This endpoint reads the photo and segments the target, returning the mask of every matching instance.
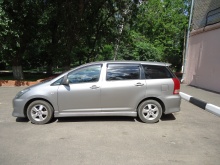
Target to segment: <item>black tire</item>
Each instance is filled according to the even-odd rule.
[[[162,115],[162,108],[160,104],[160,103],[155,100],[147,100],[143,102],[139,105],[138,110],[138,116],[142,122],[147,123],[153,123],[158,122]]]
[[[28,107],[27,110],[27,114],[28,118],[32,123],[37,124],[45,124],[49,122],[53,117],[53,108],[48,102],[41,100],[35,100],[37,101],[33,101]]]

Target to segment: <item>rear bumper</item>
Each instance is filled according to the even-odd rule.
[[[180,95],[172,95],[165,97],[163,100],[165,107],[165,109],[164,114],[168,114],[176,112],[179,112],[180,110],[181,99]]]

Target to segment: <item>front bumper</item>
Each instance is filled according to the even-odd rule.
[[[26,117],[25,113],[24,112],[24,108],[26,101],[25,100],[20,98],[18,99],[19,98],[14,98],[13,101],[13,109],[12,116],[17,117]]]

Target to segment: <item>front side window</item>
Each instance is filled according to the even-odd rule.
[[[52,86],[60,85],[63,79],[63,77],[59,79],[52,84]]]
[[[106,79],[107,81],[116,80],[132,80],[139,79],[140,77],[140,69],[139,65],[135,65],[121,64],[108,64],[107,69],[107,74]]]
[[[159,79],[172,78],[172,74],[169,72],[167,68],[163,66],[149,65],[143,65],[144,72],[146,80],[147,79]]]
[[[101,71],[101,66],[103,65],[94,65],[92,66],[88,66],[74,71],[68,74],[68,79],[70,84],[79,83],[96,82],[100,81],[99,80],[100,75]]]

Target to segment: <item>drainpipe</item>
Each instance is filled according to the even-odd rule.
[[[193,12],[192,14],[194,5],[194,0],[192,0],[191,3],[191,7],[189,20],[187,34],[186,42],[185,47],[185,51],[183,55],[183,59],[182,70],[183,76],[181,82],[183,82],[185,78],[185,69],[187,60],[188,52],[188,47],[189,37],[191,25],[192,19]]]

